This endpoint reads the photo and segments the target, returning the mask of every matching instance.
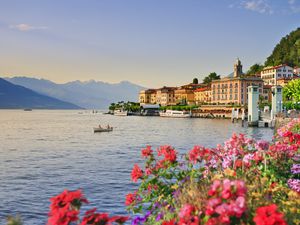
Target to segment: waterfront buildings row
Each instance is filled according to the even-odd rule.
[[[260,94],[260,100],[270,102],[272,94],[271,89],[272,86],[277,85],[283,86],[293,79],[297,79],[300,75],[300,68],[293,68],[287,65],[286,64],[272,67],[267,67],[262,70],[260,74],[248,76],[243,73],[241,61],[237,59],[234,65],[234,71],[232,76],[228,76],[217,80],[213,80],[210,84],[196,84],[192,83],[178,87],[164,87],[157,89],[150,89],[144,90],[139,93],[139,102],[143,104],[159,104],[163,106],[170,105],[187,104],[192,105],[215,104],[228,105],[226,104],[243,105],[247,104],[248,98],[248,86],[257,86]]]

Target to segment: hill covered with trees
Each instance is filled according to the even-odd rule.
[[[282,64],[287,64],[291,66],[299,66],[300,68],[300,27],[295,30],[291,32],[280,40],[280,42],[276,45],[271,54],[266,60],[264,64],[265,65],[255,64],[249,68],[251,69],[247,70],[247,74],[253,74],[257,73],[261,71],[263,67],[268,66],[274,66]]]

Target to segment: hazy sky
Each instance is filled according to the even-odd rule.
[[[263,63],[281,37],[300,26],[300,0],[25,0],[0,0],[0,76],[28,76],[49,79],[56,82],[61,83],[73,80],[88,80],[92,79],[115,83],[123,80],[127,80],[148,87],[156,87],[164,85],[178,85],[189,82],[195,77],[201,79],[210,72],[214,71],[222,75],[227,75],[232,72],[232,68],[236,57],[240,57],[246,71],[250,65],[258,62]]]

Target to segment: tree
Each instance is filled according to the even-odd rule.
[[[291,100],[295,102],[300,102],[300,79],[296,79],[298,80],[293,80],[288,83],[283,89],[283,93],[284,97],[288,100]]]
[[[196,78],[193,79],[193,84],[198,84],[198,79]]]
[[[249,68],[249,69],[246,74],[248,75],[252,75],[257,74],[263,69],[263,65],[257,63],[253,65]]]
[[[217,75],[217,73],[213,72],[211,73],[203,79],[203,83],[206,84],[210,83],[212,80],[216,80],[220,79],[220,75]]]
[[[299,28],[294,31],[290,32],[287,36],[283,37],[280,41],[275,47],[272,53],[267,59],[265,63],[265,66],[275,66],[281,64],[287,64],[291,66],[300,66],[300,59],[299,61],[300,55],[300,28]]]

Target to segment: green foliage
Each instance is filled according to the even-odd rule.
[[[253,75],[257,74],[262,70],[264,66],[260,64],[256,63],[257,64],[252,65],[249,69],[246,74],[249,75]]]
[[[196,78],[193,79],[193,84],[198,84],[198,79]]]
[[[300,110],[300,104],[299,104],[295,102],[289,101],[285,101],[283,105],[285,109],[289,110],[293,109]]]
[[[9,216],[7,219],[7,225],[22,225],[22,222],[19,216],[15,217]]]
[[[285,99],[294,101],[295,102],[300,102],[300,79],[296,79],[298,80],[293,80],[288,83],[283,89],[283,94],[285,98]]]
[[[121,109],[131,112],[136,112],[140,111],[141,108],[139,103],[133,102],[129,102],[129,101],[126,103],[122,101],[121,102],[115,103],[111,103],[110,107],[109,105],[109,110],[113,111],[117,109]]]
[[[220,75],[217,75],[217,73],[213,72],[211,73],[203,79],[203,83],[205,84],[209,84],[212,80],[216,80],[220,79]]]
[[[267,59],[265,63],[265,66],[274,66],[285,63],[291,66],[300,66],[300,28],[297,29],[281,39],[281,41],[277,44],[272,53]]]

